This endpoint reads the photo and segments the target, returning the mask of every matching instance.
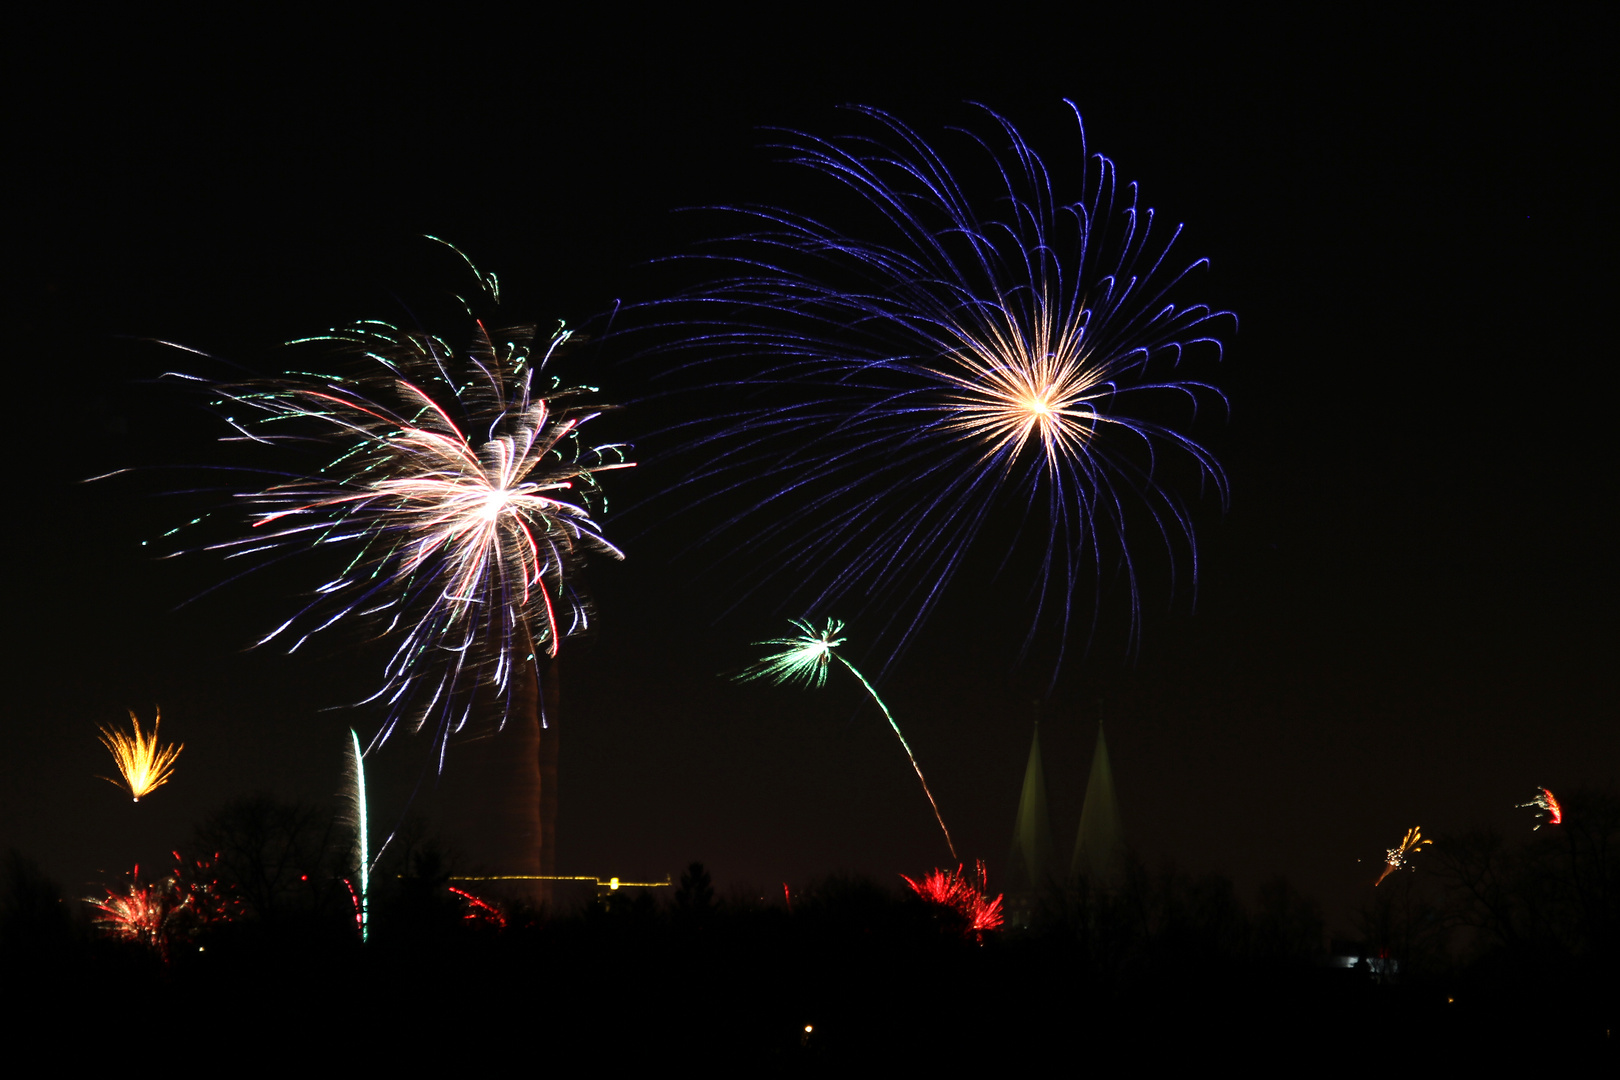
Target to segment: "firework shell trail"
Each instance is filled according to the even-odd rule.
[[[276,642],[295,652],[315,634],[335,625],[358,624],[391,646],[378,690],[364,701],[384,702],[388,716],[372,745],[387,740],[401,725],[435,731],[441,768],[447,739],[472,719],[474,695],[497,697],[509,708],[519,669],[527,665],[540,680],[540,654],[555,656],[564,638],[587,627],[592,613],[578,576],[589,557],[623,558],[602,533],[597,516],[607,508],[597,476],[632,465],[623,444],[588,444],[582,431],[603,412],[592,388],[563,383],[549,369],[573,337],[565,328],[546,335],[530,324],[496,328],[467,302],[468,344],[457,349],[438,335],[369,321],[290,344],[315,348],[340,371],[331,375],[296,371],[274,379],[206,383],[234,441],[276,452],[273,483],[236,493],[250,527],[226,541],[201,546],[256,569],[285,557],[327,554],[330,576],[317,583],[301,607],[256,644]],[[469,262],[489,307],[499,303],[498,284]]]
[[[739,681],[768,679],[777,684],[800,684],[808,689],[825,686],[828,669],[835,660],[849,670],[878,706],[900,742],[918,778],[953,858],[957,857],[953,841],[914,753],[889,709],[863,674],[836,650],[847,640],[842,636],[843,622],[828,618],[823,631],[817,632],[808,620],[798,619],[790,620],[799,632],[796,636],[757,642],[758,646],[773,647],[777,650],[737,675]]]
[[[1425,840],[1421,836],[1419,827],[1413,827],[1407,831],[1399,846],[1387,850],[1384,868],[1373,886],[1377,887],[1391,873],[1405,867],[1410,857],[1420,852],[1423,847],[1432,844],[1432,840]]]
[[[983,133],[956,130],[950,157],[890,114],[857,107],[872,133],[833,139],[783,132],[776,148],[786,161],[820,174],[834,199],[842,188],[852,221],[846,228],[782,208],[728,208],[744,229],[698,254],[721,276],[669,304],[691,371],[715,373],[708,390],[738,393],[741,404],[686,428],[687,451],[697,459],[682,497],[707,489],[745,507],[711,535],[770,551],[746,590],[790,576],[788,601],[811,611],[855,598],[884,617],[874,641],[891,661],[916,631],[988,526],[1010,536],[1006,550],[988,553],[1003,563],[1019,548],[1033,551],[1027,653],[1043,626],[1055,630],[1054,681],[1079,595],[1096,593],[1103,564],[1118,561],[1129,588],[1132,641],[1137,634],[1140,601],[1131,535],[1156,534],[1169,552],[1173,579],[1183,563],[1197,579],[1192,518],[1178,490],[1189,485],[1226,497],[1225,477],[1212,454],[1183,430],[1206,402],[1226,409],[1219,389],[1188,374],[1194,364],[1221,358],[1220,327],[1236,325],[1227,312],[1179,299],[1204,260],[1182,261],[1173,251],[1181,226],[1165,227],[1102,155],[1088,156],[1076,111],[1078,163],[1062,175],[1050,171],[1010,122],[986,109]]]
[[[153,725],[149,735],[143,735],[138,716],[130,709],[132,732],[127,734],[113,727],[100,727],[100,739],[113,756],[121,779],[102,778],[128,791],[135,803],[169,780],[184,744],[159,745],[160,710],[155,710]]]
[[[1535,797],[1527,803],[1517,804],[1517,808],[1533,807],[1537,809],[1536,817],[1538,821],[1532,831],[1538,830],[1544,824],[1557,826],[1563,824],[1563,808],[1560,802],[1550,789],[1541,787]]]

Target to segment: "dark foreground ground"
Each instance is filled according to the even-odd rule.
[[[1142,880],[1113,890],[1054,889],[1016,914],[1026,925],[975,936],[952,913],[866,880],[831,878],[786,899],[716,898],[696,866],[669,900],[620,893],[564,913],[508,909],[503,927],[425,875],[379,891],[369,944],[360,946],[352,922],[309,907],[174,931],[166,963],[154,945],[111,938],[13,858],[5,907],[3,987],[7,1028],[70,1057],[233,1070],[262,1063],[284,1070],[395,1066],[706,1070],[815,1071],[864,1065],[950,1071],[966,1068],[1026,1069],[1057,1073],[1180,1062],[1212,1068],[1272,1065],[1309,1071],[1497,1064],[1529,1054],[1559,1069],[1614,1059],[1620,1011],[1613,970],[1582,959],[1486,951],[1473,961],[1423,959],[1422,942],[1408,933],[1406,967],[1397,975],[1335,965],[1312,906],[1278,882],[1253,905],[1240,904],[1219,878]]]

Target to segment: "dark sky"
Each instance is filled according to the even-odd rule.
[[[1071,846],[1098,715],[1105,716],[1128,837],[1147,860],[1231,872],[1244,890],[1279,872],[1317,896],[1344,926],[1384,849],[1413,823],[1438,836],[1480,822],[1518,828],[1533,788],[1613,782],[1620,757],[1614,675],[1613,200],[1612,26],[1596,5],[1518,22],[1312,15],[1313,22],[1022,15],[1002,23],[861,21],[810,13],[800,25],[418,19],[20,24],[10,43],[8,295],[14,302],[6,735],[0,755],[0,844],[29,852],[73,890],[168,851],[212,808],[248,791],[324,800],[339,788],[345,728],[375,726],[372,713],[321,711],[367,686],[377,655],[338,637],[313,656],[242,651],[302,585],[296,571],[234,586],[176,611],[221,574],[207,558],[153,562],[144,548],[185,505],[148,497],[164,483],[81,485],[80,478],[126,465],[207,463],[216,431],[194,404],[148,380],[181,360],[142,338],[178,341],[268,371],[278,342],[361,316],[397,317],[402,300],[445,282],[420,233],[448,236],[501,277],[512,316],[581,323],[615,303],[654,299],[670,280],[646,264],[702,237],[681,206],[800,197],[799,179],[760,149],[765,124],[839,133],[849,101],[885,107],[931,135],[981,100],[1015,121],[1037,149],[1059,155],[1072,137],[1062,98],[1078,103],[1090,137],[1213,264],[1203,295],[1240,315],[1218,376],[1233,409],[1195,429],[1226,465],[1232,506],[1200,505],[1201,589],[1169,598],[1151,550],[1141,649],[1129,655],[1106,589],[1100,637],[1065,673],[1042,724],[1058,848]],[[559,848],[563,872],[660,876],[700,857],[723,883],[797,881],[834,869],[915,874],[944,859],[927,810],[890,734],[847,686],[818,695],[729,685],[717,675],[751,659],[750,641],[779,630],[759,613],[713,622],[714,580],[670,556],[681,538],[654,530],[627,536],[628,562],[595,574],[601,630],[568,653]],[[968,634],[979,598],[964,590],[884,683],[966,855],[1005,859],[1029,737],[1029,676]],[[95,776],[108,767],[94,727],[157,704],[186,749],[174,783],[137,807]],[[416,758],[408,743],[376,761],[381,815],[397,814]],[[638,397],[649,371],[604,347],[591,378],[623,401]],[[634,408],[611,419],[626,439],[669,420]],[[680,479],[644,470],[626,489],[637,496]]]

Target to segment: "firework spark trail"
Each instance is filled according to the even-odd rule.
[[[447,891],[460,897],[467,904],[467,910],[463,917],[465,920],[495,925],[502,929],[506,929],[507,921],[503,913],[496,907],[471,893],[450,885]]]
[[[1212,454],[1188,436],[1152,417],[1156,398],[1225,402],[1219,391],[1176,370],[1190,348],[1221,352],[1211,324],[1227,313],[1174,299],[1194,268],[1167,261],[1181,228],[1161,229],[1108,159],[1094,155],[1079,171],[1076,200],[1062,203],[1047,168],[1008,121],[987,110],[994,136],[968,135],[984,175],[956,177],[944,155],[891,115],[862,107],[878,135],[829,139],[787,132],[778,147],[788,161],[820,173],[877,212],[849,232],[784,209],[742,209],[752,228],[702,256],[732,273],[674,303],[697,367],[742,364],[749,373],[733,383],[750,401],[692,434],[690,446],[703,460],[682,495],[704,485],[755,492],[753,505],[718,531],[745,526],[749,544],[773,547],[772,566],[797,575],[790,597],[811,610],[855,595],[892,614],[878,635],[894,656],[917,630],[987,524],[1002,520],[1042,534],[1026,650],[1048,620],[1060,630],[1054,680],[1084,568],[1100,578],[1103,547],[1117,549],[1130,590],[1133,641],[1140,604],[1125,518],[1145,511],[1171,553],[1194,536],[1189,512],[1161,480],[1169,456],[1180,456],[1225,499],[1225,479]]]
[[[1408,830],[1399,846],[1386,851],[1386,862],[1382,872],[1374,883],[1376,888],[1391,873],[1404,867],[1408,859],[1420,851],[1423,846],[1432,844],[1431,840],[1422,840],[1419,827],[1414,827]]]
[[[354,778],[353,798],[356,809],[356,819],[357,873],[359,888],[355,903],[358,928],[363,943],[369,939],[369,877],[370,865],[368,819],[364,755],[357,732],[351,729],[352,751],[351,766]]]
[[[1561,825],[1563,820],[1563,806],[1549,788],[1541,787],[1538,795],[1529,802],[1522,804],[1516,804],[1518,808],[1535,807],[1539,812],[1535,815],[1539,822],[1532,828],[1535,832],[1544,824]]]
[[[778,684],[801,682],[809,689],[825,686],[827,670],[834,658],[851,672],[879,707],[906,753],[923,789],[953,857],[958,858],[951,836],[913,752],[891,712],[871,684],[859,670],[835,650],[846,640],[839,636],[844,625],[839,620],[828,619],[825,629],[819,635],[805,619],[790,620],[802,632],[798,637],[776,639],[755,643],[760,646],[782,646],[781,651],[768,656],[736,677],[741,681],[768,678]]]
[[[153,727],[149,736],[143,736],[136,712],[130,710],[133,734],[127,735],[113,727],[100,727],[100,739],[112,754],[122,779],[102,778],[129,791],[135,802],[168,781],[184,744],[160,747],[157,741],[161,710],[155,710]]]
[[[356,362],[350,375],[290,373],[278,379],[208,384],[236,442],[252,442],[283,451],[284,480],[237,496],[252,522],[247,535],[202,547],[229,557],[263,560],[254,566],[313,551],[332,551],[340,567],[299,610],[256,643],[282,642],[295,652],[315,634],[340,623],[369,622],[379,638],[393,641],[379,689],[365,701],[385,702],[388,716],[373,745],[390,737],[403,720],[418,730],[433,719],[440,765],[449,736],[469,722],[474,694],[486,686],[510,704],[519,667],[527,666],[540,678],[538,652],[555,655],[563,638],[587,626],[591,612],[575,580],[588,555],[623,556],[602,534],[595,514],[606,507],[596,475],[631,465],[621,444],[586,445],[580,430],[603,411],[586,403],[592,388],[566,385],[546,374],[547,364],[572,336],[566,329],[541,338],[532,325],[494,330],[468,306],[472,342],[460,351],[433,335],[371,320],[292,344],[312,343]],[[474,270],[489,302],[499,303],[496,279]],[[309,452],[313,466],[299,469],[291,451]]]

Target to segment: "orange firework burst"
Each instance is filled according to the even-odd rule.
[[[961,865],[953,872],[936,869],[919,882],[901,874],[904,881],[924,900],[955,911],[966,920],[965,932],[979,937],[984,932],[1001,926],[1003,922],[1002,905],[1003,897],[998,895],[994,900],[988,899],[985,865],[980,860],[977,864],[977,881],[967,878]]]
[[[133,734],[129,735],[110,727],[101,728],[100,739],[113,755],[122,779],[102,778],[129,791],[135,802],[168,781],[183,744],[159,747],[158,741],[159,711],[155,711],[154,724],[149,736],[143,736],[136,713],[130,710]]]
[[[1416,854],[1425,845],[1430,845],[1433,841],[1421,839],[1420,827],[1413,827],[1407,831],[1400,845],[1396,848],[1388,849],[1386,853],[1386,863],[1383,871],[1374,884],[1376,888],[1391,872],[1402,868],[1409,856]]]

